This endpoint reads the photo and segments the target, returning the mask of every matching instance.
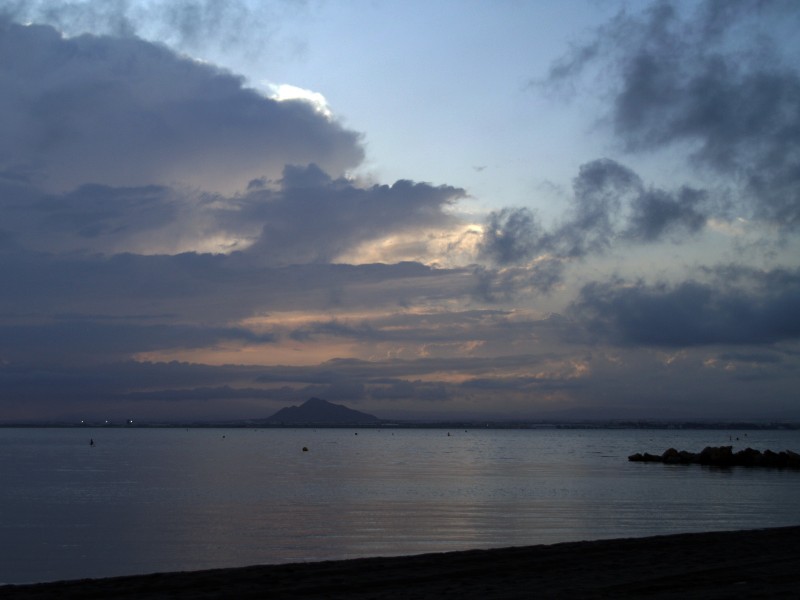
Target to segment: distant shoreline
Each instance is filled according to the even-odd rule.
[[[373,424],[355,423],[317,423],[295,424],[267,423],[252,421],[166,422],[147,422],[135,423],[113,422],[108,423],[98,422],[75,423],[69,422],[0,422],[0,428],[74,428],[97,429],[307,429],[446,429],[452,430],[509,429],[530,430],[543,429],[622,430],[736,430],[740,431],[777,430],[800,430],[800,422],[771,422],[767,423],[749,422],[656,421],[591,421],[581,422],[489,421],[400,421],[392,420]]]
[[[757,530],[683,534],[457,552],[308,563],[285,564],[70,581],[0,587],[0,598],[18,600],[56,597],[64,599],[93,597],[109,599],[178,597],[192,599],[223,598],[372,598],[385,600],[457,597],[461,600],[544,597],[607,598],[795,598],[800,585],[800,526]]]

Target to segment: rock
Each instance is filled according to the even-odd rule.
[[[779,454],[775,452],[770,450],[766,450],[763,454],[763,466],[776,467],[780,466],[781,461]]]
[[[743,466],[761,466],[763,463],[763,456],[761,452],[748,447],[748,448],[735,454],[735,464]]]
[[[674,448],[670,448],[662,454],[661,459],[665,464],[676,464],[680,463],[681,459],[680,453]]]
[[[730,466],[734,463],[733,458],[732,446],[722,446],[718,447],[706,447],[698,454],[698,460],[700,464],[712,466]]]
[[[793,469],[800,469],[800,454],[792,451],[787,450],[785,453],[787,457],[787,462],[786,467]]]
[[[627,460],[634,462],[661,462],[661,457],[647,453],[638,453],[629,456]]]
[[[740,466],[749,467],[764,467],[800,470],[800,454],[789,450],[777,453],[767,449],[763,453],[749,447],[734,454],[731,446],[712,447],[708,446],[698,453],[693,453],[685,450],[679,451],[671,447],[659,456],[648,453],[637,453],[629,456],[628,460],[634,462],[660,462],[666,464],[699,464],[707,466],[724,467]]]

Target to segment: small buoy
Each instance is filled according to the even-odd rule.
[[[308,450],[308,448],[304,446],[302,449],[303,452],[307,452]]]

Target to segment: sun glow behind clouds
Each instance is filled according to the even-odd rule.
[[[409,231],[367,241],[348,251],[338,255],[335,262],[359,265],[380,263],[391,264],[403,262],[418,262],[427,266],[455,268],[475,263],[483,230],[482,225],[469,223],[460,225],[451,229],[434,229]]]
[[[299,341],[292,339],[285,339],[273,344],[247,344],[239,342],[222,343],[209,348],[170,349],[139,353],[133,357],[137,362],[163,363],[178,362],[222,366],[235,364],[250,366],[280,365],[285,366],[314,366],[341,356],[352,356],[359,352],[352,341],[326,340],[323,344],[316,340],[309,342]]]
[[[265,82],[270,98],[279,102],[300,100],[313,106],[316,112],[324,116],[330,120],[334,117],[325,97],[320,93],[289,84],[277,84]]]

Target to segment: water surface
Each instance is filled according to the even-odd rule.
[[[383,555],[390,555],[696,531],[753,528],[800,524],[800,473],[790,471],[630,463],[626,456],[639,451],[659,453],[669,447],[698,451],[707,445],[734,445],[734,449],[800,450],[800,431],[565,430],[245,429],[0,429],[0,582],[10,583]]]

